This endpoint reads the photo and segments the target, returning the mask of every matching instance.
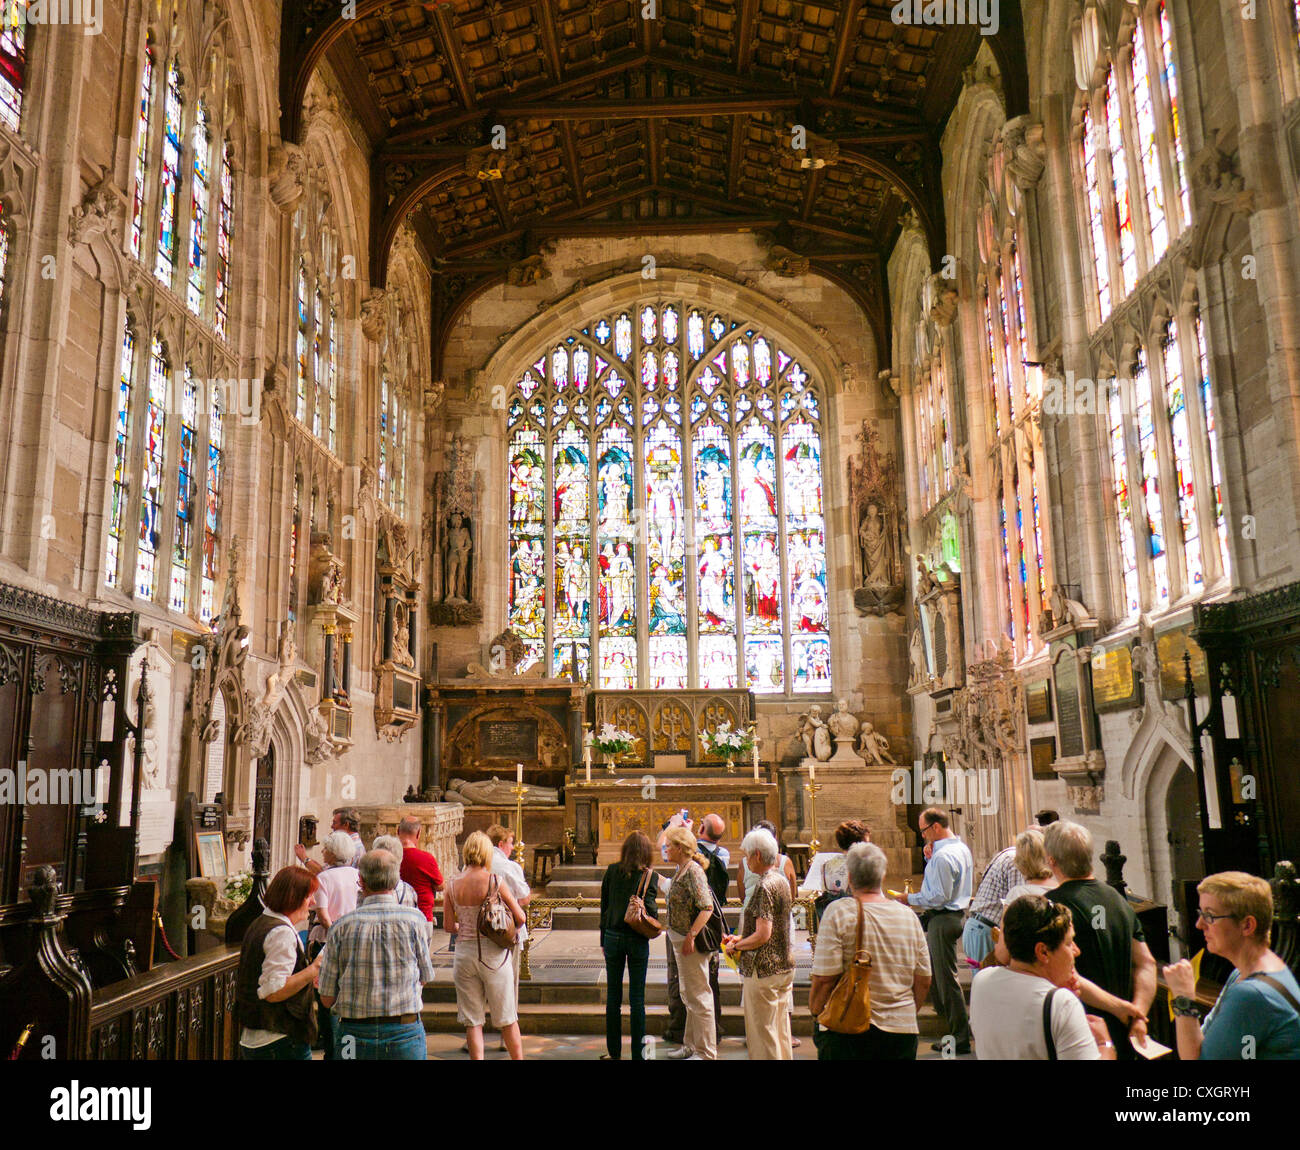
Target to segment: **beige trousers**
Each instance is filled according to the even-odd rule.
[[[696,951],[689,955],[682,954],[679,947],[676,955],[681,996],[687,1011],[684,1045],[692,1049],[701,1059],[716,1060],[716,1039],[713,996],[709,980],[709,954]]]
[[[793,970],[761,978],[747,977],[743,979],[742,999],[748,1055],[751,1060],[792,1060],[790,1015],[787,1011],[787,998],[792,993]]]

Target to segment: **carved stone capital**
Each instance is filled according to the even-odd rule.
[[[71,244],[87,244],[104,235],[116,244],[120,234],[119,219],[120,198],[106,177],[87,191],[81,204],[74,207],[70,213],[68,239]]]
[[[958,303],[958,293],[955,277],[947,277],[940,273],[930,275],[926,293],[930,299],[929,320],[939,326],[945,326],[951,323],[956,316]]]
[[[446,381],[436,380],[426,385],[423,392],[423,408],[425,416],[432,418],[442,404],[447,386]]]
[[[366,338],[376,343],[382,342],[387,330],[387,302],[388,292],[381,288],[373,288],[360,303],[360,318],[362,330]]]
[[[1248,214],[1254,210],[1254,193],[1246,187],[1244,178],[1241,173],[1239,152],[1226,147],[1219,130],[1211,131],[1210,141],[1194,160],[1192,171],[1193,182],[1210,202],[1227,207],[1232,211]]]
[[[291,215],[297,208],[305,193],[307,174],[307,161],[305,152],[301,147],[290,142],[284,142],[270,149],[268,188],[272,201],[284,215]]]
[[[1004,125],[1001,134],[1002,143],[1006,151],[1007,169],[1020,191],[1028,191],[1037,185],[1045,170],[1046,154],[1043,125],[1025,114],[1008,120]]]

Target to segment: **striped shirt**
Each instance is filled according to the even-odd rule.
[[[334,997],[333,1010],[341,1018],[378,1018],[419,1012],[422,1007],[422,985],[435,979],[428,948],[428,922],[417,909],[398,905],[392,892],[367,896],[354,911],[340,918],[327,937],[319,978],[320,995]]]

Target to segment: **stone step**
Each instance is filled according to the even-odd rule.
[[[605,1008],[603,1002],[555,1005],[523,1003],[519,1008],[519,1023],[523,1034],[600,1034],[604,1032]],[[422,1011],[422,1022],[427,1033],[458,1033],[464,1029],[458,1021],[454,999],[450,1002],[426,1003]],[[741,1038],[744,1034],[744,1016],[738,1005],[723,1004],[722,1023],[727,1038]],[[646,1003],[646,1028],[648,1034],[661,1038],[668,1019],[667,1005]],[[941,1037],[944,1028],[932,1011],[923,1011],[917,1018],[923,1046]],[[808,1041],[812,1033],[812,1019],[805,1009],[796,1008],[792,1021],[792,1033]],[[486,1039],[492,1048],[500,1044],[494,1036]],[[623,1025],[626,1032],[629,1024],[625,1016]],[[628,1010],[625,997],[624,1014]]]
[[[552,913],[552,928],[558,930],[588,930],[595,931],[599,929],[600,915],[599,907],[587,907],[583,908],[557,908]],[[743,907],[726,907],[725,918],[731,931],[738,930]]]
[[[601,1004],[605,1001],[606,985],[603,981],[586,983],[545,981],[520,981],[519,1000],[521,1005],[535,1006],[539,1005],[558,1006]],[[454,1003],[456,999],[455,988],[451,982],[436,982],[424,985],[423,999],[426,1004]],[[723,978],[720,982],[719,991],[724,1006],[740,1007],[742,987],[738,981]],[[667,982],[653,980],[653,970],[646,984],[646,1001],[648,1005],[667,1005]],[[796,1009],[807,1006],[809,986],[795,984],[794,991]],[[627,1000],[626,980],[623,1000]]]

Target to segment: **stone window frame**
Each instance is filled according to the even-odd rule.
[[[1140,617],[1163,616],[1231,584],[1231,546],[1222,542],[1212,508],[1211,450],[1199,384],[1202,367],[1195,334],[1198,312],[1193,271],[1186,265],[1195,223],[1186,217],[1175,164],[1169,95],[1164,77],[1159,13],[1162,0],[1143,0],[1136,6],[1125,5],[1114,46],[1103,43],[1105,22],[1076,26],[1076,79],[1083,79],[1089,60],[1078,44],[1091,38],[1095,52],[1086,88],[1077,92],[1070,113],[1070,161],[1089,338],[1094,366],[1096,439],[1107,502],[1104,518],[1111,617],[1118,627],[1133,623]],[[1110,276],[1111,308],[1104,320],[1099,305],[1092,226],[1082,158],[1082,121],[1085,104],[1091,107],[1095,130],[1110,68],[1116,69],[1137,256],[1136,284],[1122,297],[1109,142],[1100,131],[1097,143],[1098,184],[1102,194],[1102,227]],[[1193,443],[1193,480],[1204,571],[1202,588],[1193,591],[1188,575],[1185,549],[1170,542],[1182,538],[1161,344],[1169,317],[1176,318],[1184,384],[1184,400]],[[1170,571],[1169,605],[1157,605],[1130,370],[1139,346],[1144,349],[1154,404],[1164,416],[1155,418],[1162,527]],[[1160,259],[1153,259],[1145,173],[1140,162],[1132,77],[1135,28],[1142,21],[1169,240]],[[1140,604],[1136,616],[1128,610],[1118,511],[1114,497],[1116,474],[1110,448],[1109,389],[1117,379],[1122,392],[1125,449]],[[1179,34],[1180,16],[1165,0],[1180,95],[1180,124],[1185,168],[1190,182],[1191,151],[1186,79],[1191,73]],[[1221,423],[1224,405],[1216,394],[1216,419]],[[1210,364],[1214,358],[1207,326],[1205,335]],[[1215,448],[1222,461],[1222,438]]]

